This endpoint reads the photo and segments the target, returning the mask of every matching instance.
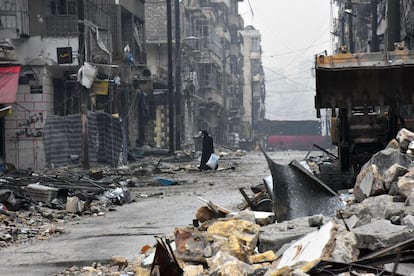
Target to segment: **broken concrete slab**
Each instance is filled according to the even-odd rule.
[[[414,168],[411,168],[404,176],[400,177],[397,183],[396,188],[396,193],[403,196],[406,199],[414,190]]]
[[[183,261],[201,263],[206,263],[206,259],[211,257],[215,255],[227,242],[227,238],[219,236],[210,235],[204,231],[199,231],[193,227],[188,227],[184,228],[176,228],[174,232],[176,248],[176,256]]]
[[[278,270],[279,269],[286,266],[291,267],[295,266],[296,264],[303,263],[303,266],[308,265],[306,264],[317,261],[320,259],[328,259],[333,251],[335,243],[335,236],[337,229],[337,225],[334,221],[330,221],[324,225],[318,230],[310,233],[306,235],[302,238],[295,242],[284,252],[277,265]]]
[[[384,270],[390,273],[396,273],[396,275],[411,276],[413,276],[414,274],[414,264],[406,263],[399,263],[396,270],[394,270],[396,264],[394,263],[393,263],[384,264]]]
[[[363,167],[357,177],[354,189],[355,201],[360,202],[368,197],[386,193],[384,185],[384,181],[383,177],[379,173],[378,168],[375,164],[371,164],[371,165]]]
[[[351,229],[359,225],[363,225],[361,224],[359,224],[359,220],[357,216],[355,215],[353,215],[347,218],[341,218],[344,219],[340,221],[340,225],[341,223],[345,224],[343,225],[349,228],[347,229]]]
[[[277,258],[276,254],[271,250],[268,251],[249,256],[249,258],[248,259],[250,264],[253,264],[267,262],[272,262],[276,260]]]
[[[241,260],[247,261],[247,257],[253,253],[256,247],[259,235],[260,226],[254,223],[247,221],[235,219],[220,219],[207,228],[207,232],[210,234],[222,236],[228,239],[227,247],[223,247],[228,250],[234,256],[235,256]]]
[[[405,216],[402,220],[402,225],[403,225],[407,226],[413,230],[414,233],[414,215],[409,215]]]
[[[413,190],[407,198],[405,202],[405,205],[408,206],[414,206],[414,192]]]
[[[50,203],[53,199],[57,197],[57,194],[59,189],[42,185],[39,183],[32,183],[34,184],[29,184],[25,189],[28,194],[30,198],[36,201],[47,203]]]
[[[332,253],[329,259],[332,261],[337,262],[348,263],[352,262],[357,261],[359,256],[358,241],[354,233],[347,230],[342,225],[338,225],[337,233],[335,236],[335,245]]]
[[[67,197],[66,206],[66,211],[72,213],[79,213],[83,212],[84,208],[84,202],[80,200],[79,199],[79,198],[75,196],[73,197]]]
[[[402,176],[408,172],[409,170],[405,167],[398,164],[395,164],[385,171],[384,176],[384,186],[387,191],[389,191],[392,185],[397,183],[398,182],[398,178]]]
[[[256,211],[252,211],[247,209],[239,212],[233,212],[227,215],[227,217],[235,218],[252,222],[262,226],[270,224],[274,222],[274,213],[272,212]]]
[[[400,226],[392,224],[390,221],[383,219],[377,219],[368,224],[352,229],[352,231],[355,235],[358,241],[359,247],[361,249],[368,249],[373,251],[387,247],[401,242],[413,237],[414,235],[413,230],[406,226]]]
[[[382,177],[387,170],[395,164],[397,164],[403,167],[410,168],[411,166],[411,158],[397,149],[389,148],[380,151],[374,154],[368,162],[363,165],[361,171],[366,167],[375,164],[378,168],[379,173]]]
[[[310,227],[318,227],[323,225],[323,218],[324,218],[322,214],[319,214],[312,216],[308,218],[308,222]]]
[[[277,252],[283,245],[288,243],[301,237],[311,232],[315,231],[315,227],[309,227],[309,217],[302,217],[280,223],[264,226],[260,228],[259,243],[259,252],[264,252],[270,250]],[[322,222],[326,223],[332,219],[328,217],[324,217]]]
[[[389,210],[395,211],[396,210],[402,210],[406,209],[404,203],[398,202],[394,202],[394,197],[390,195],[382,195],[376,196],[366,198],[362,202],[358,204],[353,204],[346,209],[353,214],[355,214],[359,219],[359,224],[364,224],[369,223],[372,219],[379,218],[386,219],[390,211]]]
[[[401,128],[397,133],[396,138],[399,143],[401,151],[406,152],[410,143],[410,142],[414,140],[414,133],[410,131],[405,128]]]
[[[183,267],[184,272],[183,276],[197,276],[202,274],[204,270],[204,269],[203,265],[188,265]]]
[[[243,276],[247,275],[246,272],[250,270],[250,265],[240,260],[234,256],[225,251],[219,251],[216,255],[211,258],[207,259],[207,261],[210,272],[217,273],[217,275],[230,275],[239,276],[237,275]]]
[[[395,139],[393,139],[389,142],[388,143],[386,147],[386,148],[399,149],[400,146],[398,141],[396,140],[398,139],[393,138]]]

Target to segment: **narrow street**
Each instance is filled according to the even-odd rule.
[[[243,198],[238,189],[243,187],[248,194],[249,188],[262,182],[262,178],[270,174],[264,155],[260,152],[249,152],[245,155],[240,157],[223,157],[220,161],[221,170],[206,172],[188,172],[182,170],[165,177],[172,177],[178,181],[178,185],[134,187],[130,189],[132,198],[136,202],[116,207],[116,211],[108,212],[104,216],[92,217],[84,217],[78,221],[69,223],[63,226],[67,233],[45,241],[35,241],[31,244],[5,248],[0,251],[1,275],[53,275],[60,272],[73,265],[89,265],[95,261],[107,262],[111,256],[117,255],[132,259],[145,244],[155,245],[154,235],[172,235],[174,228],[191,224],[197,210],[203,203],[196,197],[201,197],[221,206],[236,211],[239,204],[243,202]],[[305,158],[306,152],[300,151],[269,152],[273,160],[280,163],[286,163],[294,159]],[[163,193],[159,196],[148,196],[156,193]],[[196,165],[197,159],[190,163]],[[174,166],[180,165],[174,162]]]

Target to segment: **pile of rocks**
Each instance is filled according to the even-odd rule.
[[[206,275],[314,275],[323,270],[334,275],[343,272],[352,273],[377,273],[384,271],[389,274],[395,269],[396,274],[411,276],[414,269],[412,252],[414,248],[414,168],[406,137],[414,136],[399,134],[398,139],[391,141],[387,148],[374,155],[363,167],[357,178],[354,189],[341,197],[347,203],[345,208],[337,210],[335,218],[320,215],[298,218],[283,222],[261,225],[257,222],[255,212],[247,210],[221,218],[212,219],[204,222],[199,226],[190,226],[176,229],[170,238],[173,251],[162,254],[153,246],[146,246],[141,255],[131,262],[126,261],[93,267],[94,272],[98,275],[149,275],[151,271],[161,271],[173,263],[183,271],[184,276]],[[60,275],[90,275],[91,267],[69,269]],[[411,253],[407,261],[394,259],[397,254]],[[375,257],[382,257],[374,262],[369,260]],[[163,263],[161,255],[169,257]],[[162,273],[158,275],[180,275]]]
[[[81,219],[85,216],[97,216],[104,215],[109,208],[101,201],[95,201],[90,203],[89,210],[78,213],[65,210],[59,210],[41,206],[41,203],[31,205],[29,208],[16,211],[9,211],[4,209],[0,209],[0,248],[15,245],[27,244],[36,239],[39,240],[45,240],[67,232],[64,229],[65,224],[71,221],[77,221]]]

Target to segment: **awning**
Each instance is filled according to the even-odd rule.
[[[15,103],[19,77],[21,66],[1,66],[0,69],[0,104],[6,104]]]

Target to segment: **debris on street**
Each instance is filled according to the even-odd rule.
[[[314,186],[301,186],[303,193],[295,194],[286,194],[287,198],[280,197],[278,186],[282,180],[284,185],[298,185],[298,181],[286,181],[272,171],[273,161],[264,153],[272,175],[263,179],[261,184],[252,186],[250,191],[240,188],[242,203],[237,210],[231,210],[201,196],[196,197],[201,203],[200,209],[194,211],[194,219],[188,226],[175,228],[174,232],[165,237],[155,237],[156,244],[144,246],[133,261],[121,256],[115,256],[107,263],[92,262],[89,266],[73,266],[58,275],[149,275],[165,269],[165,263],[174,264],[176,275],[274,275],[298,273],[314,274],[325,272],[335,275],[337,271],[354,271],[358,273],[380,273],[384,275],[411,275],[408,271],[412,271],[414,240],[414,187],[412,183],[412,157],[398,146],[399,142],[395,140],[385,149],[374,155],[362,168],[357,178],[354,189],[337,192],[326,187],[323,182],[310,175],[311,171],[304,172],[302,163],[292,162],[288,165],[298,179]],[[174,172],[182,170],[207,176],[215,171],[200,172],[189,163],[161,158],[149,162],[116,169],[102,168],[86,174],[76,170],[57,170],[39,173],[4,175],[2,182],[0,215],[2,219],[1,246],[29,242],[32,238],[47,239],[64,233],[64,221],[78,219],[86,215],[104,215],[110,206],[127,204],[138,198],[162,196],[162,192],[132,196],[130,189],[137,188],[143,185],[163,185],[158,179],[181,181],[174,178]],[[321,194],[340,200],[341,204],[329,205],[332,209],[326,213],[319,211],[318,204],[325,206],[326,202],[320,199]],[[279,217],[278,211],[282,199],[289,203],[283,207],[288,216]],[[306,204],[290,197],[299,195],[308,199]],[[230,158],[222,158],[223,167]],[[298,207],[306,211],[297,214]],[[20,185],[14,185],[18,176]]]
[[[143,186],[166,186],[180,184],[185,184],[185,180],[178,180],[173,177],[176,172],[185,171],[192,173],[199,173],[197,166],[197,157],[202,153],[191,151],[183,151],[171,156],[164,155],[163,151],[148,148],[143,151],[147,158],[139,160],[130,164],[117,167],[104,166],[100,167],[94,167],[89,170],[83,170],[78,166],[71,166],[45,169],[41,171],[21,170],[15,168],[10,163],[6,165],[0,177],[0,247],[30,243],[34,239],[39,240],[49,238],[65,233],[64,226],[66,222],[80,220],[84,217],[95,216],[103,216],[109,211],[114,211],[114,207],[130,203],[139,198],[162,196],[163,192],[156,192],[149,194],[132,194],[131,189],[137,189]],[[230,160],[244,154],[240,151],[221,151],[221,155],[226,157],[228,164],[223,163],[223,168],[234,168],[235,164]]]
[[[321,189],[327,190],[327,194],[341,199],[344,204],[338,206],[328,214],[316,213],[310,210],[307,216],[286,217],[279,221],[273,212],[256,212],[258,199],[278,199],[275,194],[264,196],[270,190],[264,186],[273,178],[267,178],[261,186],[252,187],[252,191],[256,192],[252,199],[243,189],[239,189],[245,201],[240,211],[228,210],[203,198],[198,198],[204,205],[200,207],[192,224],[186,227],[177,227],[172,235],[164,240],[164,248],[168,247],[168,258],[175,266],[176,273],[155,275],[319,275],[399,275],[412,276],[414,257],[414,189],[412,178],[412,158],[399,147],[390,146],[376,154],[364,165],[359,174],[354,189],[343,191],[336,195],[322,185]],[[112,272],[123,273],[130,275],[153,275],[155,265],[159,265],[160,256],[159,245],[149,246],[127,267],[112,266]],[[266,223],[258,223],[257,213],[273,214],[272,219]],[[315,191],[308,188],[309,197],[321,204],[326,204],[311,194]],[[88,275],[85,269],[79,268],[75,275]],[[69,270],[59,275],[74,275]],[[297,205],[285,205],[292,210]],[[399,144],[395,139],[390,145]],[[297,185],[297,182],[291,182],[287,185]],[[270,168],[272,164],[266,156]],[[275,181],[281,180],[272,175]],[[110,266],[103,266],[109,270]]]

